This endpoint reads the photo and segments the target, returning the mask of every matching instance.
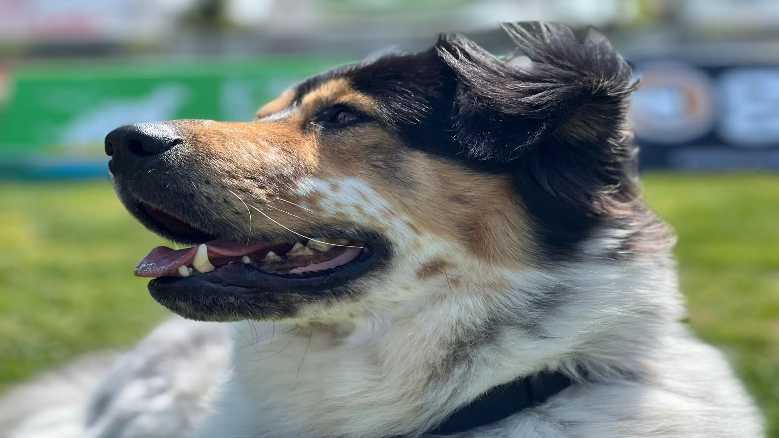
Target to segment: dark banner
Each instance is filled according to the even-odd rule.
[[[637,60],[632,63],[641,85],[633,98],[631,118],[641,151],[642,167],[646,169],[661,168],[688,170],[713,170],[768,169],[779,170],[779,65],[719,64],[694,63],[677,60]]]

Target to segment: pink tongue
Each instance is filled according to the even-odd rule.
[[[143,259],[139,263],[135,269],[135,275],[141,277],[149,277],[153,278],[165,276],[177,276],[179,267],[191,265],[197,252],[197,246],[176,250],[162,246],[155,248]],[[238,243],[221,240],[216,240],[207,243],[209,258],[226,257],[238,257],[260,251],[270,246],[266,243],[259,243],[248,245],[242,245]]]
[[[160,246],[155,248],[143,259],[139,263],[135,269],[135,275],[141,277],[150,277],[154,278],[159,277],[177,275],[177,271],[179,267],[191,264],[197,251],[197,246],[179,250],[174,250],[165,246]]]

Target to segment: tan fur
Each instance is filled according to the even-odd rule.
[[[375,113],[376,107],[375,102],[367,96],[354,90],[346,79],[342,78],[337,78],[324,83],[304,96],[301,101],[301,110],[306,116],[310,116],[313,111],[327,104],[342,103],[348,103],[367,113]]]
[[[288,89],[280,95],[274,99],[264,105],[257,111],[256,116],[257,118],[261,118],[280,111],[290,106],[294,98],[294,92],[292,89]]]

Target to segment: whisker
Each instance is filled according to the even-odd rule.
[[[314,211],[304,206],[294,202],[285,199],[278,196],[274,198],[277,199],[281,201],[297,207],[306,211],[309,213],[314,214]]]
[[[257,327],[254,322],[255,321],[249,320],[247,321],[252,329],[255,343],[259,343],[259,334],[257,328]]]
[[[310,330],[306,346],[302,356],[298,365],[296,375],[296,379],[299,379],[301,369],[304,363],[305,359],[305,358],[308,353],[313,335],[313,330]]]
[[[282,224],[271,217],[261,210],[251,204],[250,206],[249,206],[261,214],[266,218],[280,227],[288,231],[293,234],[306,239],[323,244],[340,247],[346,247],[364,249],[364,246],[346,245],[336,244],[324,241],[318,240],[300,233]]]
[[[240,233],[244,233],[245,231],[241,226],[225,215],[218,215],[214,212],[215,211],[210,209],[208,210],[216,216],[219,216],[228,224],[234,228]]]
[[[253,235],[253,228],[252,215],[251,211],[245,201],[238,195],[234,192],[232,190],[228,189],[228,191],[238,199],[245,207],[247,211],[249,219],[249,235]]]
[[[220,217],[225,220],[225,222],[234,228],[241,233],[245,232],[241,227],[232,220],[225,215],[217,214],[213,209],[209,209],[205,204],[203,207],[216,217]],[[195,194],[199,192],[197,185],[192,180],[191,183]]]
[[[266,204],[266,206],[275,210],[282,212],[298,219],[302,221],[307,222],[312,224],[316,224],[316,222],[309,219],[306,219],[298,216],[290,212],[280,208],[274,206],[269,204]]]
[[[245,231],[241,226],[228,217],[224,215],[220,215],[228,224],[234,228],[240,233],[244,233]],[[213,209],[212,212],[213,214]]]

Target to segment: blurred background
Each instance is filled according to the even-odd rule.
[[[498,22],[539,19],[558,21],[579,27],[594,25],[606,33],[632,63],[643,87],[634,96],[631,116],[640,146],[645,188],[651,204],[677,229],[682,286],[690,307],[690,324],[700,336],[725,351],[766,413],[772,437],[779,437],[779,114],[779,7],[774,0],[331,0],[0,0],[0,248],[0,388],[1,392],[36,373],[60,365],[84,352],[127,347],[166,315],[147,294],[145,281],[131,277],[134,264],[160,241],[134,222],[114,197],[107,177],[102,139],[113,127],[138,121],[180,118],[249,119],[261,103],[309,74],[391,48],[414,51],[433,44],[437,32],[462,31],[497,53],[508,49],[508,41],[497,29]]]

